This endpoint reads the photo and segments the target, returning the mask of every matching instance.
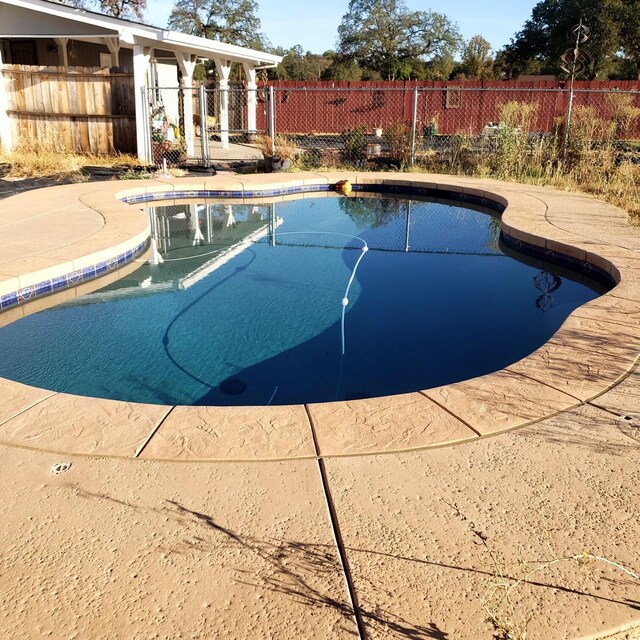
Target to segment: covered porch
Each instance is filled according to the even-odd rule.
[[[158,88],[180,90],[180,113],[184,139],[182,145],[188,157],[196,155],[196,136],[207,123],[199,121],[207,113],[198,110],[198,101],[183,97],[200,89],[194,81],[194,71],[198,62],[210,60],[215,64],[219,102],[216,109],[216,127],[221,149],[229,150],[229,84],[234,66],[241,65],[244,77],[246,131],[250,134],[257,130],[257,73],[262,69],[275,66],[282,58],[271,54],[78,9],[57,1],[39,0],[0,0],[0,145],[8,152],[18,141],[20,132],[16,124],[20,109],[16,108],[15,93],[21,90],[12,79],[9,68],[15,73],[15,65],[35,67],[44,72],[68,70],[72,74],[77,67],[109,70],[114,73],[132,75],[136,152],[141,161],[152,161],[151,114]],[[86,118],[91,119],[95,114],[88,108],[82,109],[76,104],[65,105],[64,112],[46,113],[46,104],[37,109],[31,108],[30,115],[61,116],[56,120]],[[112,111],[119,108],[117,99],[111,99]]]

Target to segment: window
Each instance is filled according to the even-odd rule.
[[[445,108],[450,109],[459,109],[461,106],[461,89],[458,87],[447,87],[445,91]]]

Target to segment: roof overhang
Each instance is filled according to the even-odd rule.
[[[282,60],[280,56],[164,29],[117,18],[77,8],[52,0],[0,0],[0,38],[70,38],[86,41],[98,41],[104,38],[117,38],[124,47],[138,45],[205,58],[210,58],[245,64],[255,68],[275,66]]]

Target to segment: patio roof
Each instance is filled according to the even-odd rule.
[[[201,57],[240,63],[255,68],[276,66],[281,60],[280,56],[204,38],[185,34],[77,8],[52,0],[0,0],[0,38],[69,38],[86,41],[92,41],[104,38],[117,38],[122,47],[131,48],[136,45]]]

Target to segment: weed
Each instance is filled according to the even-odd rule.
[[[317,148],[311,148],[304,151],[298,160],[299,169],[308,170],[320,168],[322,165],[322,152]]]
[[[105,156],[98,156],[87,154],[78,154],[65,150],[52,141],[25,140],[13,149],[11,153],[0,152],[0,163],[7,163],[8,167],[6,173],[7,177],[16,178],[35,178],[49,176],[62,177],[76,175],[86,166],[109,166],[138,165],[139,161],[135,156],[120,154]]]
[[[502,177],[513,177],[518,178],[523,172],[529,160],[529,153],[531,148],[536,146],[536,138],[531,145],[530,133],[532,129],[532,124],[537,113],[538,104],[513,101],[506,103],[500,107],[500,124],[498,131],[496,145],[496,173]]]
[[[389,156],[391,161],[398,164],[401,169],[405,169],[410,164],[411,158],[411,126],[405,122],[399,122],[388,126],[384,131],[383,137],[389,149]]]
[[[583,569],[593,563],[600,562],[624,573],[635,580],[640,581],[640,575],[626,566],[602,556],[586,551],[567,554],[557,554],[549,543],[546,512],[547,502],[542,498],[538,512],[542,519],[548,549],[551,559],[542,561],[526,561],[521,559],[518,564],[521,574],[518,578],[509,572],[504,558],[489,539],[470,518],[461,511],[457,504],[444,501],[454,512],[456,516],[467,526],[477,544],[483,548],[489,559],[494,578],[493,589],[485,601],[485,610],[496,632],[496,639],[501,640],[526,640],[528,626],[532,618],[531,614],[527,617],[519,610],[514,597],[517,590],[530,582],[533,577],[561,563],[574,563],[578,569]]]

